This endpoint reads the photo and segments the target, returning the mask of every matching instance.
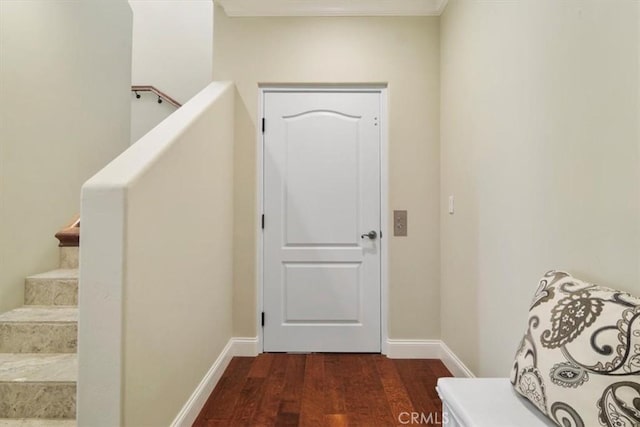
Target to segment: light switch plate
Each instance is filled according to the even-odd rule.
[[[394,210],[393,215],[394,227],[394,236],[407,236],[407,210]]]

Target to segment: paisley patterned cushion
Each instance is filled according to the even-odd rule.
[[[560,426],[640,426],[640,300],[626,293],[584,282],[564,272],[550,271],[541,280],[531,305],[527,330],[517,351],[511,375],[511,381],[516,391],[529,400],[548,417]]]

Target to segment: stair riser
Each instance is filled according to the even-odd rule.
[[[73,269],[78,268],[79,262],[79,247],[61,247],[60,250],[60,268],[67,269]]]
[[[7,322],[5,323],[0,323],[0,353],[73,353],[77,351],[77,323],[17,323]]]
[[[76,411],[76,383],[0,383],[0,418],[38,418],[61,419],[74,419]]]
[[[78,299],[78,279],[53,279],[49,280],[41,279],[27,279],[25,285],[25,305],[41,305],[64,306],[73,306],[77,305]]]

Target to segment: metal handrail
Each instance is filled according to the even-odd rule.
[[[180,103],[165,93],[161,91],[155,87],[150,85],[134,85],[130,87],[132,92],[136,93],[136,98],[140,99],[141,95],[137,92],[151,92],[158,96],[158,103],[162,103],[163,100],[165,100],[170,104],[177,108],[182,107]]]

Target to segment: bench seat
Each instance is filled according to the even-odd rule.
[[[437,391],[443,403],[443,425],[447,427],[536,427],[557,426],[541,413],[528,401],[515,392],[508,378],[439,378],[437,385]]]

